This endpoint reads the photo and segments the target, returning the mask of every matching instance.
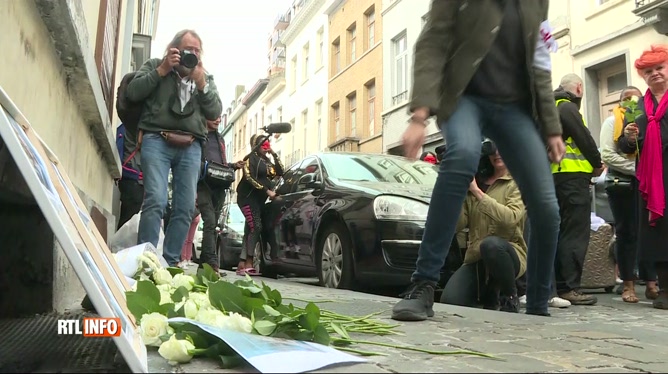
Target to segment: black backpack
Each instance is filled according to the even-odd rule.
[[[126,91],[128,85],[134,78],[137,72],[130,72],[123,77],[117,91],[116,104],[116,108],[118,116],[128,131],[130,131],[135,134],[137,133],[138,125],[142,114],[144,102],[132,102],[127,98]]]

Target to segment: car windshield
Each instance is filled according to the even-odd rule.
[[[367,181],[393,183],[434,185],[436,180],[437,172],[437,166],[421,161],[412,161],[403,157],[378,154],[341,154],[329,153],[321,156],[322,163],[329,177],[349,181]]]
[[[245,218],[243,214],[237,204],[230,204],[229,214],[228,218],[228,222],[229,224],[240,223],[245,223]]]

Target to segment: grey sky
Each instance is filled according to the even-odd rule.
[[[266,77],[268,65],[268,37],[273,28],[274,19],[290,7],[294,0],[243,0],[239,1],[221,0],[160,0],[157,31],[151,49],[152,57],[162,57],[165,49],[175,33],[183,29],[195,29],[203,40],[203,62],[206,69],[214,76],[224,106],[226,109],[234,98],[234,87],[238,84],[245,84],[248,89],[259,79]]]

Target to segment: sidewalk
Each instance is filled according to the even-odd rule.
[[[369,363],[325,368],[317,372],[324,373],[485,372],[582,372],[611,373],[638,372],[666,372],[668,368],[668,312],[654,309],[644,299],[644,288],[638,287],[638,294],[642,301],[634,305],[623,303],[618,295],[598,294],[599,302],[596,306],[579,306],[561,310],[551,308],[552,318],[489,311],[436,304],[434,308],[436,316],[428,321],[405,323],[397,329],[406,335],[384,336],[362,335],[360,339],[415,346],[436,350],[468,349],[494,355],[504,361],[466,356],[443,356],[365,345],[361,349],[387,353],[389,355],[368,357]],[[383,311],[376,319],[390,323],[397,323],[389,319],[391,308],[398,299],[348,291],[329,289],[291,281],[257,278],[281,292],[284,297],[294,296],[311,301],[330,300],[336,301],[319,304],[322,309],[355,316],[361,316]],[[250,366],[229,370],[220,369],[216,363],[199,358],[179,367],[171,367],[153,350],[149,348],[149,368],[151,372],[222,373],[255,372]],[[227,274],[231,281],[238,277],[232,273]]]

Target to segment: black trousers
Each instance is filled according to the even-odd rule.
[[[137,180],[127,179],[122,179],[118,182],[118,186],[120,194],[120,212],[117,230],[119,229],[136,214],[140,212],[144,196],[144,190],[143,185],[139,184]]]
[[[615,233],[616,237],[615,248],[615,252],[621,280],[630,281],[636,280],[636,267],[638,268],[639,278],[646,281],[655,281],[657,276],[654,264],[642,261],[638,261],[638,250],[637,241],[638,233],[637,186],[633,177],[631,186],[627,189],[620,188],[607,190],[608,200],[614,219]]]
[[[463,264],[450,278],[443,291],[441,297],[441,303],[470,307],[493,306],[498,300],[498,294],[508,296],[517,295],[516,278],[520,269],[520,263],[518,255],[508,241],[495,236],[491,236],[484,239],[480,245],[481,260],[473,264]]]
[[[199,181],[197,188],[197,203],[203,223],[201,253],[200,259],[202,264],[206,263],[210,265],[214,268],[219,265],[219,259],[217,255],[216,244],[216,236],[217,238],[216,228],[222,209],[226,194],[226,190],[219,188],[212,188],[204,181]]]
[[[559,181],[556,185],[556,193],[560,209],[561,222],[555,264],[556,290],[560,294],[579,289],[586,255],[589,244],[591,225],[591,202],[590,179],[583,175]]]
[[[262,240],[263,222],[263,210],[264,200],[260,200],[254,196],[247,198],[241,196],[237,196],[237,202],[245,218],[244,236],[242,242],[242,250],[240,256],[240,261],[245,261],[248,256],[253,258],[256,245]]]

